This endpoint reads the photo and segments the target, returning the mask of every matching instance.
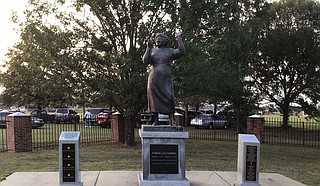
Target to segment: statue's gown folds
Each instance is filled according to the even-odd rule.
[[[178,58],[182,55],[178,49],[166,48],[153,48],[151,51],[151,60],[150,62],[152,66],[150,67],[147,89],[148,103],[149,107],[149,111],[153,112],[157,112],[165,114],[171,114],[175,112],[174,103],[174,93],[173,86],[171,69],[171,65],[172,61]]]

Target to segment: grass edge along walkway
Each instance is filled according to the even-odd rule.
[[[318,156],[320,153],[320,149],[298,147],[276,146],[261,144],[261,161],[260,172],[269,173],[277,173],[285,176],[310,186],[320,185],[320,160]],[[237,142],[225,142],[202,140],[186,140],[186,171],[236,171],[237,163]],[[121,144],[109,144],[103,145],[81,147],[81,171],[88,171],[117,170],[142,170],[141,161],[141,144],[134,147],[127,147]],[[58,149],[54,150],[41,150],[32,152],[14,153],[1,153],[0,160],[0,180],[3,180],[7,176],[15,172],[55,172],[59,171],[58,153]]]

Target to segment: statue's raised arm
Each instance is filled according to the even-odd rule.
[[[177,34],[178,48],[178,49],[182,55],[184,55],[186,51],[185,50],[184,44],[182,40],[182,37],[183,33],[182,32],[178,32]]]
[[[143,56],[143,63],[146,64],[150,64],[151,57],[150,54],[153,47],[153,43],[151,39],[148,39],[147,42],[147,47],[145,52]]]

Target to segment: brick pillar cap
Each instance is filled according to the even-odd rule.
[[[175,112],[174,115],[177,116],[182,116],[184,115],[177,112]]]
[[[121,113],[117,111],[117,112],[111,114],[114,115],[121,115]]]
[[[13,113],[7,116],[14,116],[12,117],[19,116],[30,116],[28,115],[20,112],[17,112]]]
[[[249,116],[249,118],[265,118],[263,116],[259,115],[253,115]]]

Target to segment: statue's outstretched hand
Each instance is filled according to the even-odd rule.
[[[177,37],[180,38],[181,38],[183,34],[184,33],[180,31],[177,33]]]
[[[153,43],[152,39],[147,39],[147,47],[152,48],[153,47]]]

